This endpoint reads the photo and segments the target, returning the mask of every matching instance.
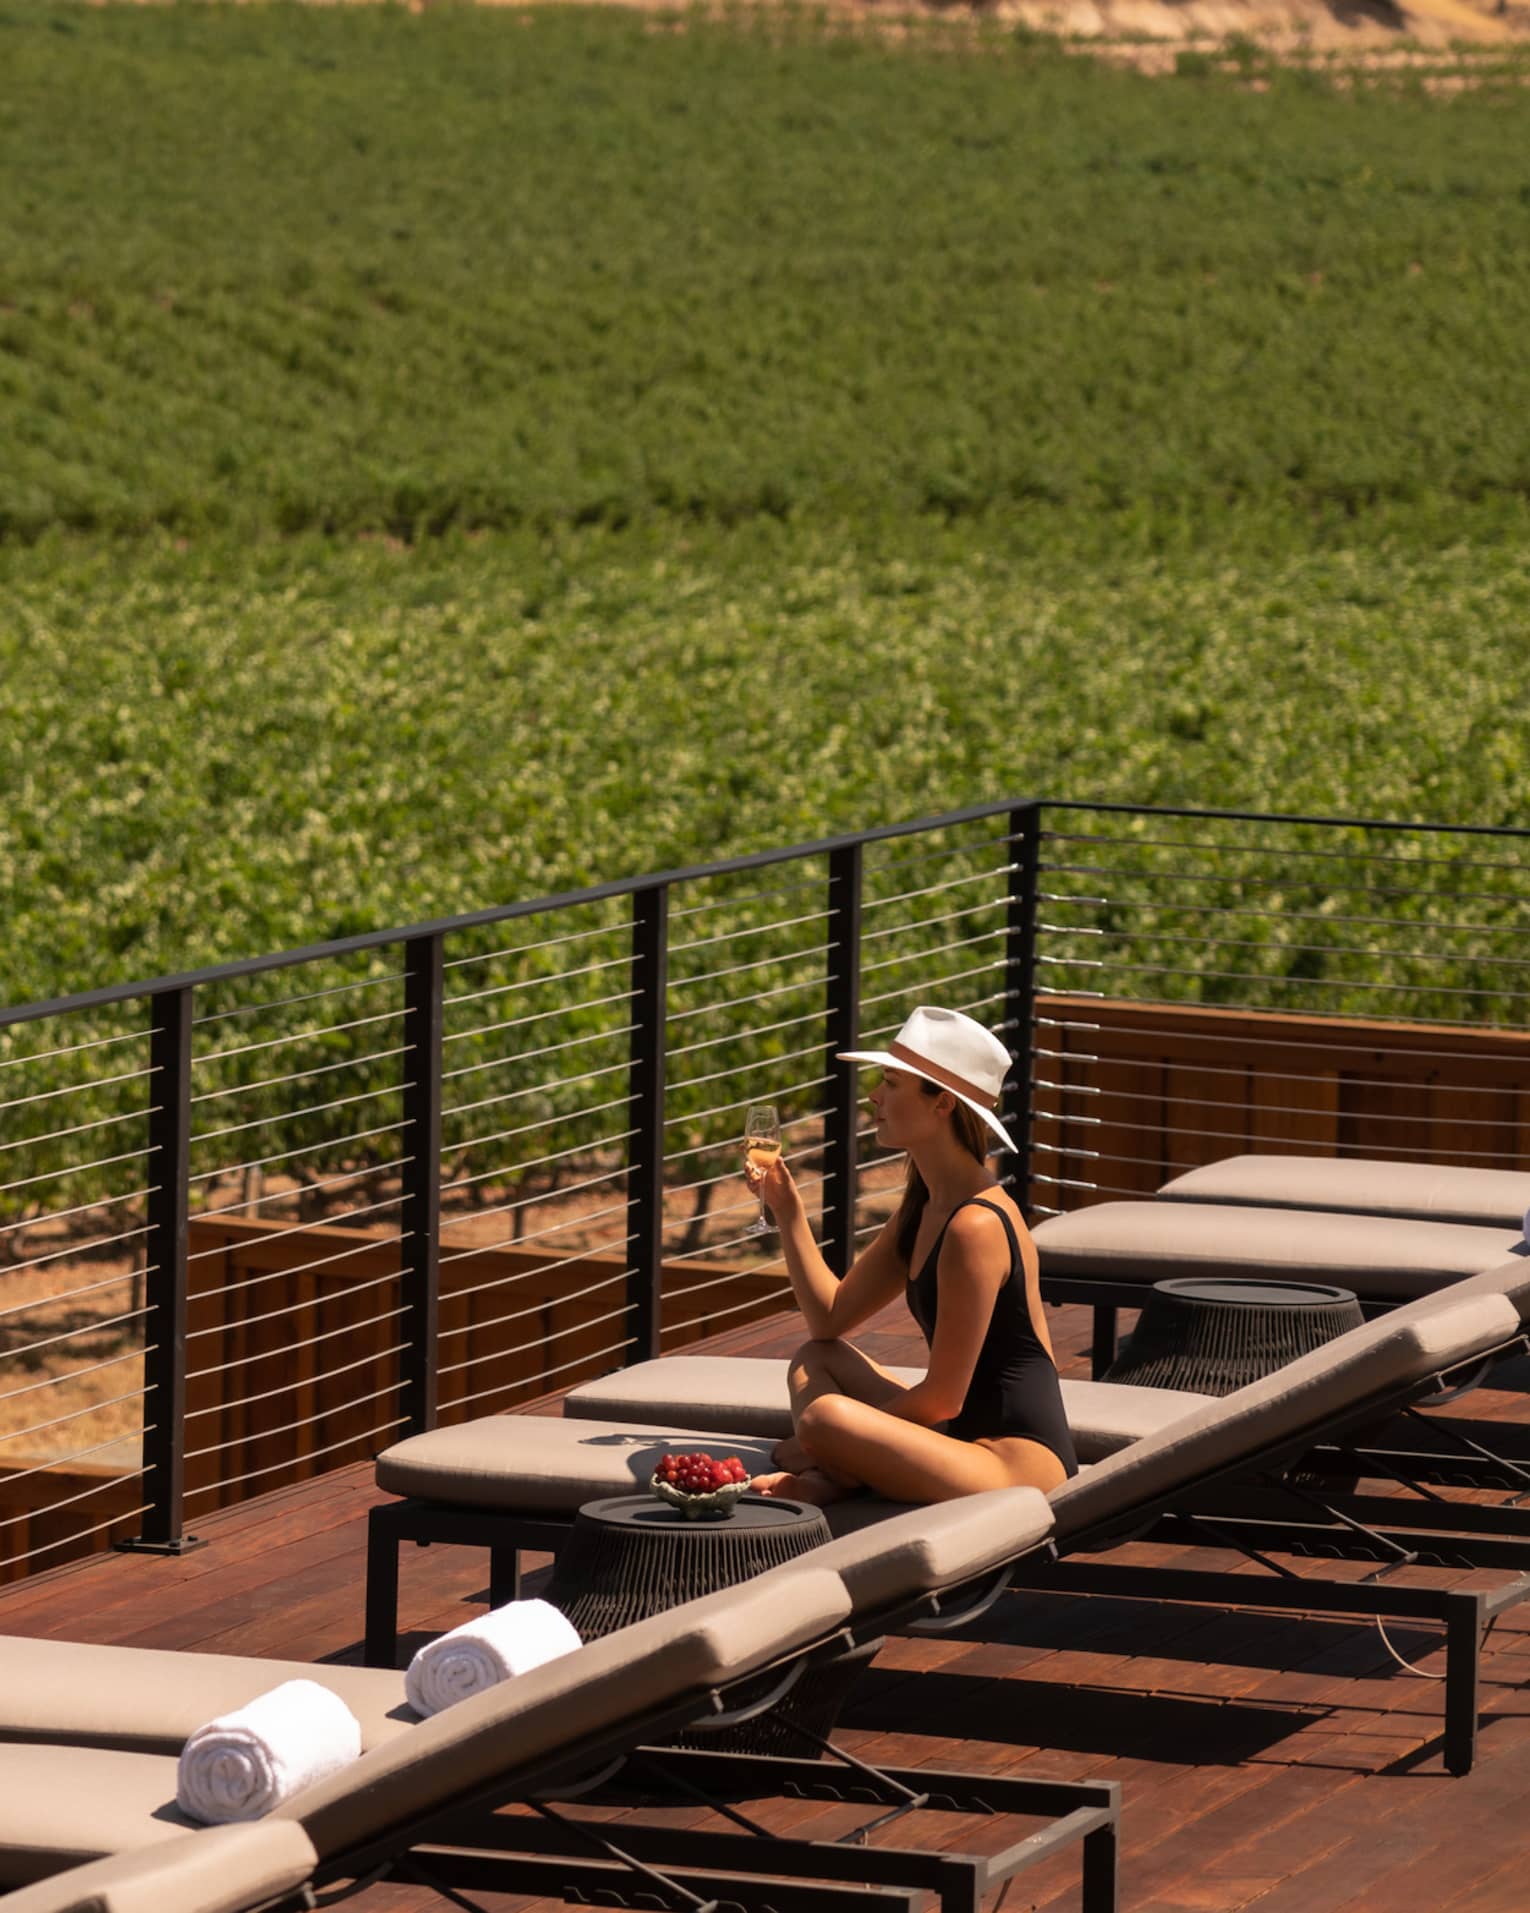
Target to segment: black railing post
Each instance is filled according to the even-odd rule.
[[[839,1053],[854,1049],[859,1035],[863,846],[858,842],[832,851],[829,858],[828,970],[825,1072],[830,1078],[825,1121],[823,1202],[825,1215],[822,1247],[830,1266],[843,1276],[854,1260],[859,1114],[859,1079],[857,1070],[835,1060]]]
[[[662,1326],[663,1213],[666,1089],[666,1043],[669,887],[663,883],[634,892],[631,954],[632,1020],[627,1127],[633,1132],[629,1140],[627,1267],[631,1345],[629,1361],[647,1360],[660,1354]]]
[[[151,1185],[146,1207],[144,1302],[145,1379],[143,1460],[146,1507],[141,1535],[117,1544],[126,1550],[179,1554],[201,1544],[183,1532],[188,1283],[189,1181],[193,989],[184,985],[150,998],[151,1014],[147,1174]]]
[[[1005,970],[1004,1035],[1016,1057],[1002,1103],[1002,1120],[1018,1147],[1005,1161],[1005,1175],[1017,1205],[1028,1214],[1031,1209],[1034,1042],[1037,897],[1042,807],[1034,802],[1018,806],[1011,812],[1012,866],[1008,902]]]
[[[443,939],[440,933],[411,938],[404,946],[406,1078],[403,1094],[401,1149],[407,1159],[402,1170],[400,1295],[404,1349],[400,1359],[401,1402],[409,1434],[433,1429],[437,1419],[439,1279],[440,1173],[442,1120]]]

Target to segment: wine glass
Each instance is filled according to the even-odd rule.
[[[762,1174],[770,1169],[781,1155],[780,1125],[778,1111],[774,1105],[760,1104],[751,1106],[747,1111],[745,1129],[745,1159],[749,1167]],[[742,1231],[743,1235],[753,1237],[770,1233],[772,1225],[761,1193],[759,1217]]]

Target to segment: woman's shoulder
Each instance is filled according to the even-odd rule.
[[[1028,1234],[1023,1215],[1013,1200],[1003,1188],[996,1185],[969,1199],[951,1216],[946,1239],[955,1242],[963,1254],[981,1254],[988,1250],[1009,1256],[1011,1240],[1019,1247],[1024,1261]]]

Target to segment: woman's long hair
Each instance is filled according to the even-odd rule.
[[[906,1264],[910,1263],[921,1219],[928,1200],[928,1189],[911,1155],[908,1160],[905,1189],[896,1217],[895,1241],[899,1255]],[[958,1141],[981,1164],[987,1164],[989,1130],[976,1113],[959,1099],[953,1111],[952,1122]],[[919,1084],[922,1093],[934,1098],[941,1093],[941,1085],[920,1077]]]

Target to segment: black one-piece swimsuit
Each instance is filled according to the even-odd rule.
[[[998,1295],[962,1407],[944,1431],[962,1440],[1020,1437],[1041,1443],[1056,1455],[1070,1477],[1078,1473],[1078,1464],[1065,1414],[1056,1367],[1035,1330],[1030,1311],[1020,1245],[1007,1213],[998,1205],[977,1196],[968,1201],[998,1214],[1010,1244],[1010,1270]],[[919,1271],[908,1280],[908,1305],[927,1342],[933,1347],[938,1311],[938,1261],[949,1217]]]

